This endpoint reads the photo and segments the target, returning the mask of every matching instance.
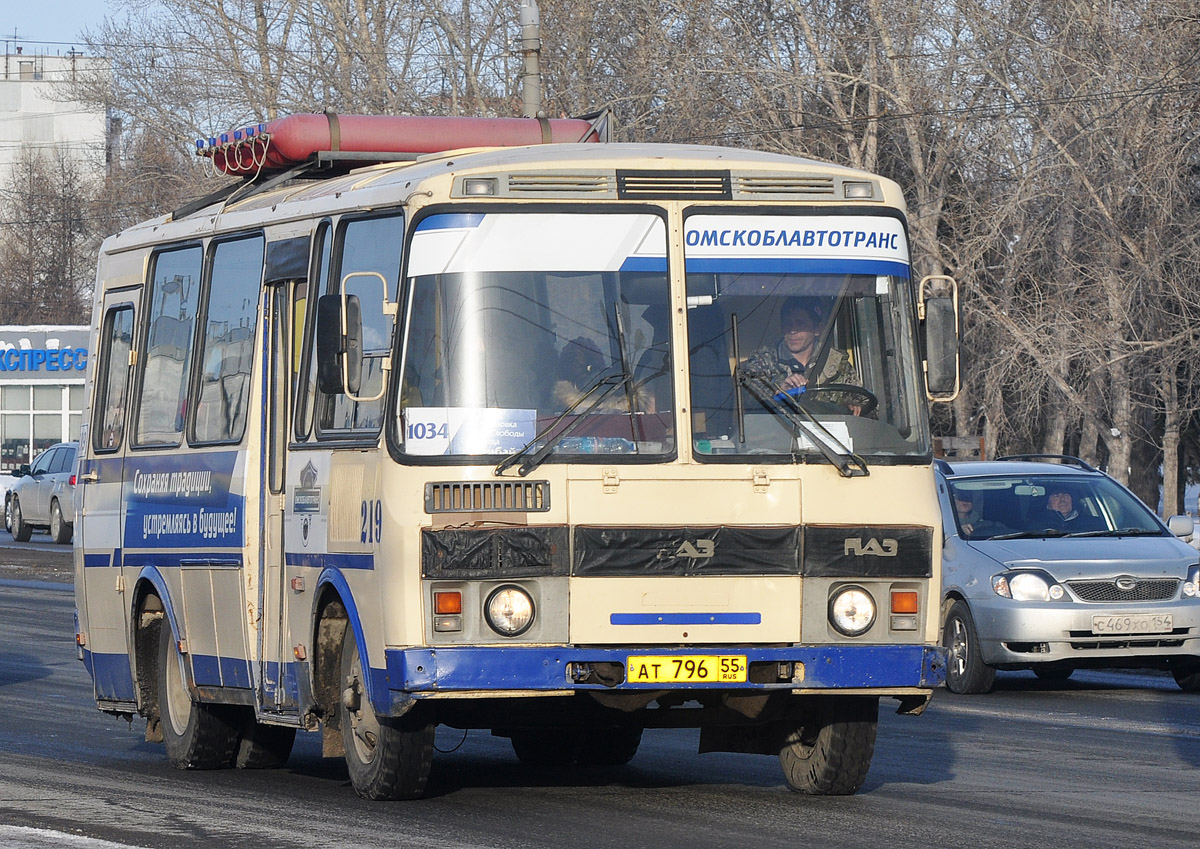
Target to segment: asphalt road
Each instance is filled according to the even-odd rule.
[[[1181,693],[1168,676],[1086,672],[1054,688],[1020,672],[1001,676],[998,692],[982,697],[957,697],[942,691],[922,718],[896,717],[884,701],[876,753],[865,787],[853,798],[807,798],[787,791],[774,757],[696,753],[696,731],[649,731],[635,760],[622,768],[539,770],[520,765],[506,740],[441,728],[428,799],[403,803],[367,803],[354,796],[342,761],[321,759],[318,735],[302,733],[287,768],[274,771],[178,772],[168,767],[161,746],[143,742],[141,720],[130,724],[96,712],[89,680],[72,644],[73,597],[70,584],[6,579],[0,569],[0,846],[103,846],[90,838],[138,847],[561,847],[824,847],[858,849],[881,847],[1123,847],[1195,847],[1200,829],[1195,814],[1200,778],[1200,694]],[[14,559],[10,549],[0,548],[0,563]]]

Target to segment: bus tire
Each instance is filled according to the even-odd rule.
[[[878,717],[878,698],[846,696],[824,699],[812,716],[792,727],[784,739],[779,758],[787,783],[792,790],[807,795],[852,795],[860,789],[870,768],[876,736]]]
[[[11,505],[11,533],[15,541],[20,542],[26,542],[30,540],[32,533],[32,527],[24,522],[23,515],[20,505],[19,498],[13,497]]]
[[[73,534],[73,523],[64,521],[59,501],[55,498],[51,504],[49,523],[49,531],[54,544],[66,544],[71,541]]]
[[[943,644],[947,650],[946,687],[952,692],[960,694],[980,694],[990,692],[994,686],[996,670],[983,662],[977,633],[972,616],[966,602],[960,600],[954,602],[947,615],[943,632]]]
[[[642,728],[614,727],[591,730],[583,733],[577,761],[583,766],[620,766],[629,763],[636,754],[640,745],[643,732]]]
[[[524,765],[536,767],[561,767],[573,764],[580,754],[583,737],[577,730],[551,727],[549,728],[524,728],[514,730],[511,734],[510,742],[519,761]]]
[[[159,627],[160,639],[157,673],[158,701],[164,743],[169,763],[177,769],[220,769],[231,765],[238,739],[238,727],[233,709],[229,706],[200,703],[193,699],[188,688],[183,658],[170,625],[164,620]]]
[[[419,798],[423,795],[431,769],[434,749],[434,724],[407,717],[397,720],[377,716],[370,702],[356,638],[352,628],[346,627],[341,653],[341,692],[338,709],[347,766],[352,786],[359,797],[375,801]]]
[[[283,767],[290,756],[296,736],[296,728],[285,726],[260,723],[255,720],[252,710],[246,710],[247,718],[243,725],[234,762],[235,766],[240,769],[273,769]]]

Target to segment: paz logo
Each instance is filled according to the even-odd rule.
[[[844,542],[844,555],[865,556],[892,557],[897,556],[898,548],[898,543],[896,539],[886,538],[879,540],[870,537],[864,544],[861,538],[846,538]]]
[[[693,559],[707,559],[713,557],[715,552],[715,541],[707,539],[698,539],[694,545],[690,542],[685,540],[673,554],[677,557],[683,557]]]

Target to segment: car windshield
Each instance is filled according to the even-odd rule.
[[[665,222],[652,213],[491,213],[434,214],[416,225],[408,259],[408,315],[396,441],[409,457],[478,458],[535,457],[534,463],[621,454],[646,460],[662,460],[675,452]]]
[[[774,461],[819,461],[819,455],[864,458],[871,463],[928,455],[929,441],[920,410],[926,399],[920,393],[906,242],[902,222],[894,218],[858,215],[834,216],[696,213],[686,218],[685,251],[687,276],[689,377],[696,457],[706,461],[745,462],[745,455],[776,455]]]
[[[1160,522],[1141,501],[1110,479],[1097,475],[1017,475],[957,479],[950,482],[950,495],[955,521],[961,536],[967,540],[1053,537],[1167,535]]]

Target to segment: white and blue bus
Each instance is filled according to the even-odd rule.
[[[330,133],[288,159],[288,125],[267,125],[200,149],[248,178],[233,191],[109,237],[101,248],[76,501],[76,639],[102,712],[142,717],[177,768],[270,767],[286,761],[297,731],[321,731],[326,756],[345,756],[355,791],[369,799],[420,797],[430,771],[436,726],[491,730],[526,764],[621,764],[634,757],[645,728],[699,727],[700,750],[777,755],[791,788],[810,794],[851,794],[863,784],[873,753],[880,698],[918,715],[945,674],[939,631],[940,538],[926,400],[953,396],[957,383],[954,282],[913,280],[902,192],[889,179],[812,160],[718,147],[595,143],[586,121],[578,142],[561,143],[562,127],[530,118],[537,144],[497,138],[493,122],[438,118],[439,139],[428,141],[429,118],[356,144],[351,116],[317,116]]]

